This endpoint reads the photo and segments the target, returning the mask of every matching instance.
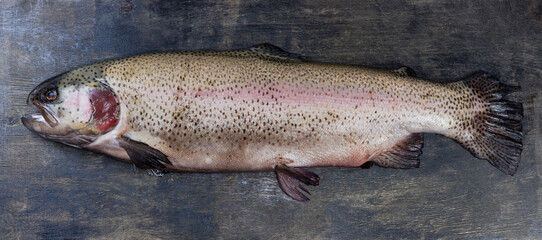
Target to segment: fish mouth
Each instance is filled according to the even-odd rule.
[[[36,113],[24,116],[21,119],[24,125],[29,129],[34,131],[41,132],[38,130],[44,130],[48,128],[55,128],[59,123],[57,115],[51,110],[48,106],[34,100],[32,103],[38,109],[39,113]]]
[[[53,126],[59,125],[56,116],[47,106],[40,105],[39,109],[40,113],[35,113],[23,116],[21,120],[24,126],[31,131],[39,135],[44,138],[59,142],[73,147],[80,148],[91,143],[96,140],[96,136],[90,135],[81,134],[76,131],[69,129],[58,129]]]
[[[33,105],[38,109],[39,113],[35,113],[23,116],[21,120],[24,126],[28,129],[44,137],[46,135],[53,134],[59,131],[55,127],[59,125],[59,120],[57,116],[51,108],[35,99],[30,100],[30,96],[33,96],[34,90],[29,96],[27,100],[27,104]]]
[[[33,113],[35,114],[26,115],[21,118],[21,120],[24,126],[28,129],[32,131],[40,134],[52,128],[49,124],[45,119],[41,113]]]

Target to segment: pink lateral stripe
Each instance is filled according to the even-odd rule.
[[[250,101],[254,100],[264,102],[290,104],[298,104],[340,106],[353,106],[370,104],[374,106],[384,104],[394,104],[396,101],[392,95],[388,95],[349,89],[345,90],[329,89],[313,87],[298,87],[287,85],[276,85],[272,87],[259,85],[247,87],[219,87],[212,89],[203,89],[188,91],[187,96],[202,98],[210,98],[216,100],[243,100]]]

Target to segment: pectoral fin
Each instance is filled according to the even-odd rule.
[[[299,201],[308,201],[309,199],[306,195],[299,190],[301,190],[305,192],[310,195],[310,192],[301,185],[301,183],[308,185],[315,186],[319,186],[319,176],[307,170],[299,168],[291,167],[282,164],[275,166],[275,171],[280,187],[283,191],[285,193],[293,199]]]
[[[118,141],[121,148],[125,149],[130,159],[138,168],[142,168],[146,169],[150,168],[157,169],[162,169],[167,167],[163,164],[171,164],[166,155],[156,149],[151,147],[144,143],[133,140],[125,136],[121,136],[121,139]]]

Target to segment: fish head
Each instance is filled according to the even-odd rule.
[[[119,109],[117,97],[111,89],[105,84],[100,70],[90,67],[84,67],[60,75],[49,79],[43,82],[33,89],[28,96],[27,103],[35,106],[39,112],[22,117],[22,121],[25,127],[43,137],[55,141],[76,147],[81,147],[94,141],[98,137],[106,133],[115,127],[118,123]]]

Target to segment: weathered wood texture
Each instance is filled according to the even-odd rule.
[[[0,5],[0,77],[3,99],[0,103],[0,239],[75,238],[131,239],[136,238],[208,238],[373,239],[498,238],[515,239],[542,238],[541,131],[542,103],[542,3],[527,1],[457,1],[453,0],[357,1],[192,1],[114,1],[110,0],[80,1],[3,1]],[[519,170],[514,177],[506,176],[484,161],[479,161],[453,141],[434,135],[427,134],[421,168],[412,170],[327,168],[312,169],[322,177],[321,186],[312,189],[312,202],[300,203],[291,200],[280,191],[273,173],[207,174],[169,174],[161,178],[149,176],[143,171],[132,172],[132,166],[109,158],[44,140],[24,128],[19,119],[23,114],[36,111],[25,103],[28,92],[42,80],[79,66],[101,60],[154,51],[240,48],[267,41],[313,60],[393,68],[404,65],[412,67],[422,77],[439,81],[452,81],[478,70],[488,71],[509,84],[522,86],[523,90],[514,96],[525,104],[524,149]]]

